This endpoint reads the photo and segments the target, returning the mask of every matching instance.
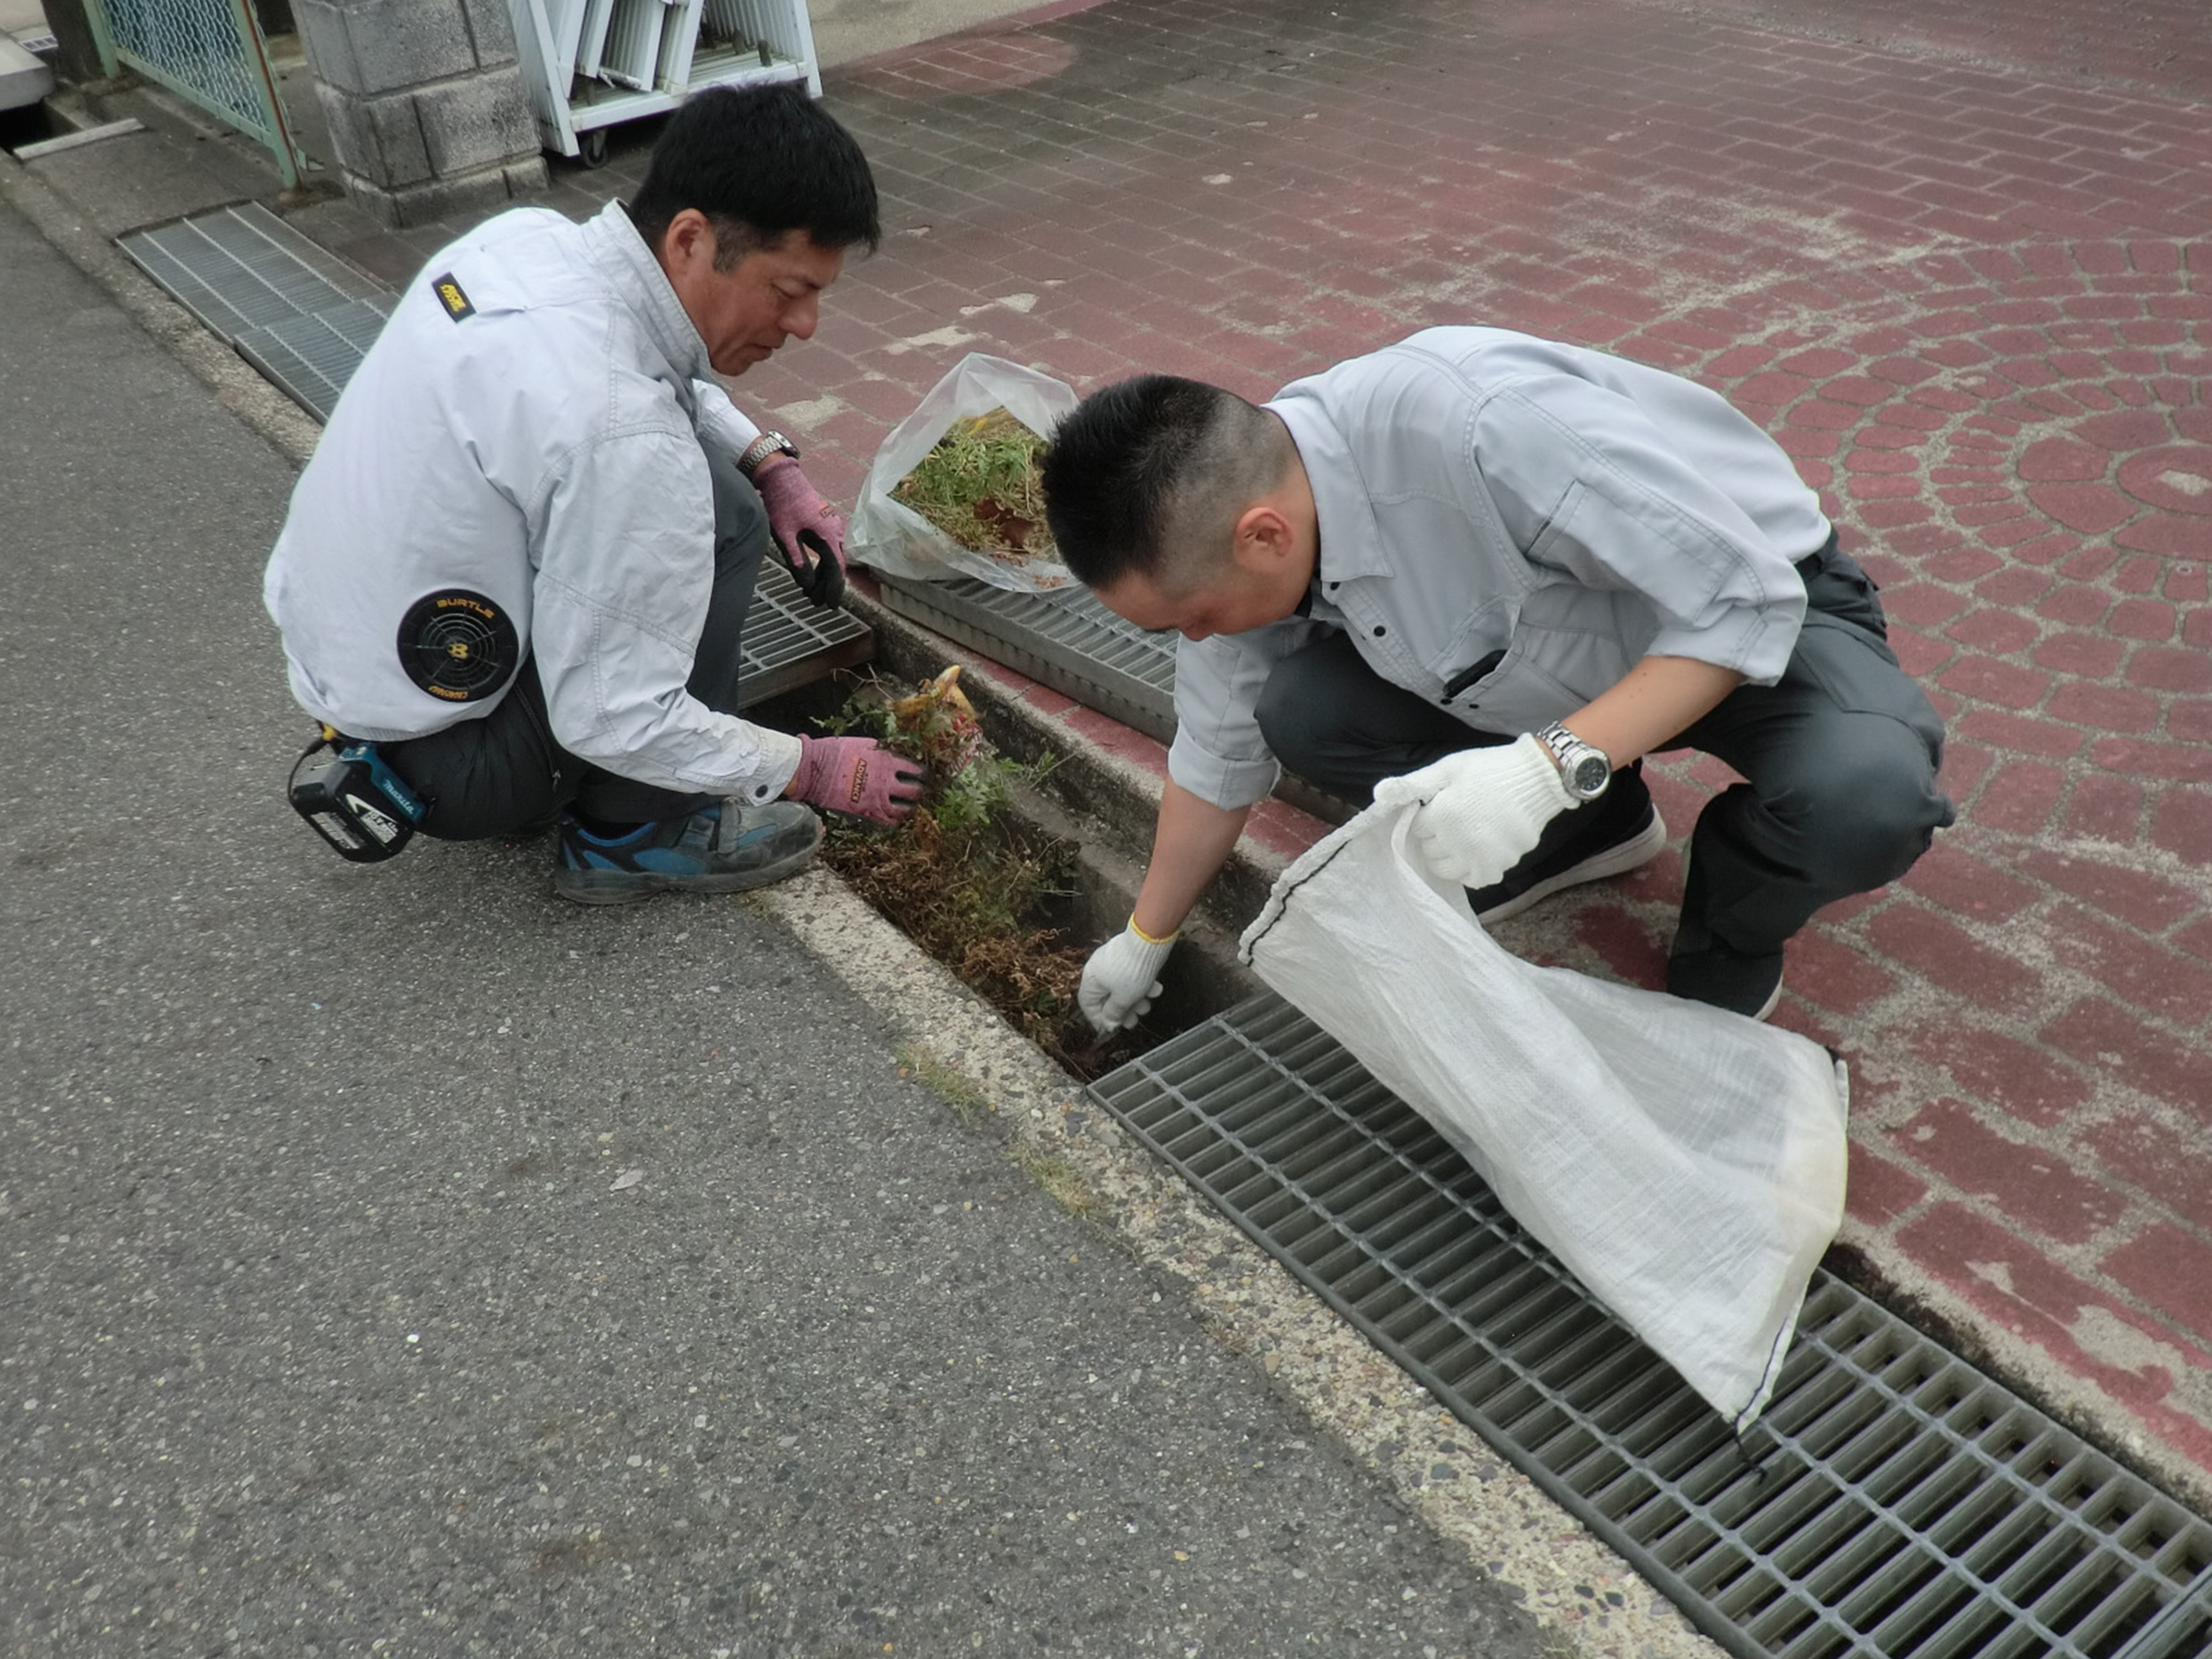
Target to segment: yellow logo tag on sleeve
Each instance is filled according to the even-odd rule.
[[[451,318],[458,323],[475,314],[475,309],[465,293],[450,272],[434,279],[433,289],[438,299]]]

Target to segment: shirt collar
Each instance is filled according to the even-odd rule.
[[[1283,420],[1298,451],[1316,506],[1319,546],[1316,578],[1325,592],[1340,582],[1393,574],[1357,464],[1340,429],[1330,419],[1317,398],[1305,392],[1303,381],[1290,387],[1264,407]]]
[[[610,288],[637,319],[650,340],[662,353],[680,384],[708,378],[710,368],[706,345],[682,306],[660,265],[619,201],[611,201],[581,228],[592,264],[608,279]]]

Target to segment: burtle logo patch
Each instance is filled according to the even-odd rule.
[[[492,696],[505,686],[520,659],[520,636],[514,623],[488,597],[467,589],[439,590],[414,602],[402,619],[396,644],[400,662],[410,680],[431,696],[448,702],[463,702]]]
[[[450,317],[457,323],[475,314],[475,309],[465,293],[450,272],[434,279],[434,292]]]

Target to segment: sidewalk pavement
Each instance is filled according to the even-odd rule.
[[[1778,433],[1886,590],[1896,646],[1952,721],[1946,776],[1960,821],[1904,883],[1826,914],[1792,949],[1781,1021],[1841,1048],[1856,1075],[1849,1243],[1899,1299],[2203,1506],[2212,1493],[2212,43],[2193,0],[2111,9],[2077,0],[2008,8],[1996,32],[1980,7],[1591,0],[1498,4],[1111,0],[1062,6],[834,71],[825,95],[867,148],[887,197],[887,245],[833,291],[821,335],[747,377],[742,397],[794,434],[816,481],[850,498],[882,434],[963,350],[1026,360],[1084,388],[1141,369],[1197,374],[1259,397],[1293,377],[1433,322],[1485,320],[1620,350],[1708,380]],[[1504,937],[1532,956],[1655,985],[1680,879],[1673,851],[1632,878],[1546,905]],[[291,216],[311,235],[395,285],[459,226],[389,234],[329,202]],[[1004,673],[1068,747],[1104,751],[1158,778],[1158,744]],[[580,216],[635,185],[649,134],[619,131],[604,172],[556,167],[551,204]],[[1686,756],[1655,765],[1653,787],[1679,837],[1725,769]],[[1291,857],[1321,826],[1279,805],[1255,821],[1256,856]]]

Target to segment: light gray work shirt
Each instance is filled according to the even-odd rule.
[[[1377,675],[1486,732],[1517,734],[1571,714],[1613,685],[1647,654],[1698,658],[1771,685],[1790,660],[1807,604],[1796,562],[1821,549],[1831,532],[1816,496],[1776,442],[1717,394],[1686,379],[1605,354],[1489,327],[1437,327],[1288,386],[1267,407],[1285,422],[1304,464],[1319,509],[1319,558],[1308,615],[1178,647],[1171,776],[1185,789],[1224,809],[1252,805],[1273,787],[1280,769],[1261,737],[1253,710],[1274,666],[1325,628],[1342,629]]]
[[[346,388],[295,494],[264,576],[264,604],[282,631],[294,695],[306,712],[356,738],[410,739],[490,712],[511,688],[462,702],[440,698],[406,673],[398,643],[402,618],[419,599],[454,589],[483,595],[511,618],[540,678],[554,738],[572,754],[622,776],[669,789],[772,799],[791,779],[800,752],[797,738],[708,708],[686,690],[714,578],[714,520],[706,445],[738,450],[758,431],[712,380],[707,349],[656,260],[618,203],[580,226],[549,209],[515,209],[490,219],[435,255],[406,291]]]

